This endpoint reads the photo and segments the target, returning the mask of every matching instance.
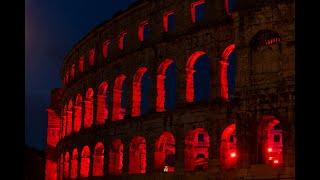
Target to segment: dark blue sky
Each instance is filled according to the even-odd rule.
[[[26,0],[26,11],[25,18],[26,22],[25,33],[26,37],[25,66],[25,98],[26,102],[25,129],[25,140],[27,145],[39,149],[44,149],[47,120],[47,116],[46,109],[50,102],[50,93],[53,88],[62,86],[59,77],[59,72],[62,65],[64,56],[73,46],[78,41],[97,25],[106,20],[111,18],[114,13],[121,9],[125,9],[136,0],[57,0],[53,1],[37,0]]]

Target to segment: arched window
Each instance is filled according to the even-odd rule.
[[[108,118],[108,103],[107,98],[108,98],[107,94],[108,84],[106,82],[102,82],[98,89],[97,100],[97,111],[96,124],[104,124],[106,119]]]
[[[232,96],[234,92],[235,80],[235,59],[236,59],[234,50],[235,48],[235,44],[231,44],[223,51],[221,59],[219,62],[220,64],[220,95],[224,100],[228,100],[231,94]]]
[[[175,14],[174,16],[174,11],[168,11],[164,13],[163,16],[163,24],[164,32],[169,32],[173,30],[174,26],[174,18]]]
[[[71,69],[71,80],[74,80],[75,74],[75,64],[72,64]]]
[[[111,41],[110,40],[106,40],[103,44],[102,49],[103,56],[106,60],[107,59],[110,45]]]
[[[174,172],[175,154],[175,140],[173,135],[169,132],[165,132],[161,134],[161,135],[156,141],[155,146],[154,161],[154,165],[155,169],[161,172]]]
[[[209,145],[210,147],[209,140],[209,136],[207,132],[202,128],[198,128],[188,132],[185,138],[185,151],[184,149],[185,158],[184,163],[185,161],[185,170],[188,171],[199,171],[208,169],[208,163]]]
[[[157,88],[156,107],[156,111],[159,112],[163,112],[163,111],[172,109],[175,107],[176,99],[176,67],[174,62],[170,59],[167,59],[162,62],[158,68],[157,73]]]
[[[90,161],[90,150],[88,146],[85,146],[82,151],[81,154],[80,171],[80,177],[88,177],[89,173]]]
[[[146,142],[144,137],[138,136],[134,138],[133,138],[130,144],[129,153],[129,174],[137,174],[142,173],[142,174],[146,173]]]
[[[66,71],[65,78],[65,84],[67,85],[69,82],[69,71]]]
[[[115,175],[119,175],[122,173],[123,161],[123,144],[121,140],[119,139],[115,139],[117,140],[113,140],[112,143],[111,148],[109,152],[109,174]]]
[[[67,105],[65,105],[62,112],[62,118],[63,122],[62,123],[62,138],[65,137],[66,133],[67,125]]]
[[[225,8],[228,15],[231,15],[232,10],[235,8],[235,2],[236,4],[235,0],[225,0]]]
[[[64,169],[63,165],[64,163],[64,158],[63,154],[60,155],[59,164],[59,180],[62,180],[63,179]]]
[[[72,131],[72,120],[73,114],[72,116],[73,112],[73,102],[71,99],[68,104],[67,115],[67,126],[66,135],[70,135]]]
[[[70,157],[69,152],[66,152],[64,160],[64,176],[62,177],[66,178],[69,178],[69,163]]]
[[[74,131],[77,132],[79,131],[81,127],[82,117],[82,104],[83,106],[82,100],[82,96],[81,94],[77,94],[76,99],[75,105],[74,108]]]
[[[126,76],[122,74],[116,78],[113,91],[113,103],[112,120],[114,121],[123,119],[126,113],[127,99],[126,93],[127,95],[126,87],[127,85],[125,81],[126,80]]]
[[[141,40],[141,42],[148,38],[150,34],[150,29],[148,21],[147,20],[142,22],[141,22],[138,27],[138,38],[140,42]]]
[[[146,113],[149,109],[149,99],[151,83],[150,75],[149,74],[146,67],[140,67],[136,72],[133,79],[133,86],[132,112],[132,116],[135,117]]]
[[[205,0],[198,0],[198,1],[191,3],[191,15],[192,21],[193,23],[198,22],[200,22],[204,20],[204,16],[205,4]]]
[[[79,72],[84,72],[84,56],[81,56],[79,59]]]
[[[237,142],[236,135],[236,125],[234,124],[230,124],[232,125],[227,126],[224,130],[221,137],[220,154],[220,161],[223,168],[227,169],[234,168],[236,165],[238,157],[237,151],[236,140]]]
[[[89,50],[89,65],[92,65],[90,66],[94,65],[95,57],[95,48],[93,48]]]
[[[124,31],[120,33],[118,41],[118,46],[120,50],[124,50],[127,45],[127,33],[128,32]]]
[[[77,178],[78,174],[78,150],[75,148],[73,151],[72,155],[71,164],[71,178]]]
[[[271,166],[277,167],[282,164],[283,156],[282,152],[283,148],[282,137],[282,129],[279,120],[272,116],[264,116],[261,120],[258,129],[258,157],[259,157],[258,161],[262,162]]]
[[[208,101],[210,96],[210,65],[209,58],[205,53],[201,51],[196,51],[198,52],[193,53],[189,58],[186,65],[186,101],[188,102],[192,102],[205,100]]]
[[[103,176],[104,174],[104,145],[100,142],[96,144],[93,156],[93,173],[92,171],[93,176]]]
[[[88,88],[87,93],[86,91],[86,95],[85,104],[84,102],[85,107],[84,112],[85,110],[84,119],[84,128],[88,128],[91,127],[91,126],[93,122],[93,100],[94,92],[92,88]]]

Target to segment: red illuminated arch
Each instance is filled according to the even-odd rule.
[[[124,45],[125,41],[124,43],[125,36],[128,34],[126,33],[128,32],[124,31],[119,34],[118,45],[119,49],[122,50],[124,49]]]
[[[95,176],[103,176],[104,174],[104,147],[103,143],[100,142],[96,144],[93,156],[93,170],[92,175]]]
[[[156,170],[164,172],[174,172],[174,167],[173,163],[174,163],[172,158],[174,158],[175,154],[175,139],[172,133],[168,132],[165,132],[161,134],[161,135],[156,141],[155,145],[154,162],[154,166]]]
[[[71,79],[74,80],[75,74],[75,64],[72,64],[71,69]]]
[[[84,72],[84,56],[81,56],[79,59],[79,72]]]
[[[129,155],[129,174],[142,174],[146,173],[146,142],[144,137],[138,136],[133,138],[130,144]]]
[[[91,127],[91,126],[93,122],[93,100],[94,92],[92,88],[88,88],[87,92],[86,93],[86,98],[84,103],[85,107],[84,112],[85,110],[84,119],[84,128],[88,128]]]
[[[158,68],[157,73],[157,89],[156,106],[156,110],[157,112],[161,112],[165,111],[165,85],[166,73],[167,69],[170,65],[174,63],[173,60],[169,59],[165,59],[160,65]]]
[[[141,103],[141,82],[143,75],[147,72],[147,68],[145,67],[140,67],[136,72],[133,79],[133,89],[132,106],[132,116],[135,117],[140,115],[141,113],[140,109]]]
[[[82,151],[81,154],[80,171],[80,177],[88,177],[89,173],[90,161],[90,150],[88,146],[85,146]]]
[[[122,173],[123,161],[123,144],[121,140],[119,139],[117,139],[112,141],[112,145],[109,152],[109,173],[113,175],[119,175]]]
[[[196,71],[194,70],[194,66],[196,62],[199,58],[200,57],[206,54],[205,52],[201,51],[197,51],[193,53],[189,58],[186,65],[186,101],[189,102],[193,102],[194,100],[194,91],[195,93],[194,86],[194,74]]]
[[[78,174],[78,150],[75,148],[72,153],[71,166],[71,173],[70,177],[73,178],[77,178]]]
[[[70,157],[69,152],[66,152],[64,160],[64,173],[63,177],[65,178],[69,178],[69,163]]]
[[[144,36],[145,25],[146,27],[148,25],[148,21],[146,20],[142,22],[141,22],[138,27],[138,37],[139,41],[142,41],[140,42],[144,41],[145,37]]]
[[[198,6],[205,3],[205,0],[198,0],[198,1],[191,3],[191,7],[190,7],[192,22],[195,23],[196,21],[196,6]]]
[[[209,145],[210,147],[209,140],[209,136],[207,132],[207,131],[202,128],[198,128],[188,132],[185,138],[185,148],[184,152],[185,156],[185,170],[187,171],[204,170],[208,169],[208,163]]]
[[[70,134],[72,131],[72,122],[73,106],[73,101],[71,100],[70,99],[68,104],[67,111],[67,126],[66,124],[67,128],[66,131],[66,135],[70,135]]]
[[[61,135],[63,139],[64,136],[65,138],[67,126],[67,105],[65,105],[62,112],[62,121],[63,119],[62,126],[62,135]]]
[[[58,169],[59,175],[59,180],[62,180],[63,178],[63,174],[64,170],[63,166],[64,162],[63,163],[64,159],[63,154],[60,155],[59,164],[59,171]]]
[[[89,65],[94,65],[95,57],[95,48],[93,48],[89,50]]]
[[[227,46],[223,52],[221,58],[220,62],[219,60],[220,66],[220,77],[219,75],[220,81],[220,95],[224,100],[228,100],[228,75],[227,77],[228,71],[228,59],[230,55],[234,50],[235,48],[235,44],[230,44],[232,45]]]
[[[283,155],[282,130],[281,125],[279,120],[272,116],[263,116],[260,121],[260,123],[258,129],[258,147],[259,147],[258,151],[260,158],[262,155],[262,162],[271,166],[275,167],[279,167],[283,162]]]
[[[220,161],[223,168],[227,169],[234,168],[236,165],[238,157],[236,142],[236,125],[234,124],[232,124],[227,127],[224,130],[221,137],[220,154]]]
[[[109,46],[111,41],[110,40],[106,40],[103,44],[102,51],[104,59],[105,58],[109,57],[108,56],[108,54]]]
[[[102,82],[99,87],[98,89],[97,98],[97,111],[96,124],[104,124],[106,119],[108,118],[108,111],[107,98],[107,94],[106,96],[108,86],[107,82]]]
[[[73,128],[74,126],[74,132],[78,132],[79,131],[81,127],[82,115],[82,96],[81,94],[77,94],[76,99],[75,105],[74,108],[74,123]]]
[[[164,32],[168,32],[169,28],[169,23],[168,25],[169,20],[168,20],[170,15],[174,14],[174,13],[173,9],[172,11],[168,11],[163,14],[163,24]]]
[[[123,84],[126,78],[126,76],[122,74],[116,78],[114,87],[113,92],[113,103],[112,120],[114,121],[118,120],[122,120],[124,118],[126,111],[126,109],[122,107],[121,103],[122,99],[123,91]]]

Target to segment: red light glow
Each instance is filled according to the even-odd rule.
[[[127,32],[123,31],[125,32],[121,32],[119,36],[118,42],[118,46],[120,50],[123,50],[124,48],[124,39],[127,34]]]
[[[95,50],[93,47],[91,50],[90,48],[89,55],[89,65],[94,65],[95,57]]]
[[[108,118],[108,112],[107,97],[106,95],[108,86],[107,82],[102,82],[99,87],[98,89],[97,102],[97,109],[96,120],[96,124],[101,125],[99,124],[104,124],[106,119]]]
[[[84,121],[84,128],[88,128],[92,126],[93,122],[93,98],[94,92],[92,88],[88,88],[87,92],[86,93],[86,98],[84,104],[85,104]]]
[[[230,154],[231,159],[232,158],[236,157],[236,152],[235,154],[234,152]]]
[[[163,24],[164,32],[168,32],[168,17],[173,14],[174,14],[174,11],[168,11],[164,13],[163,16]]]
[[[103,57],[106,58],[108,57],[108,52],[109,46],[111,41],[110,40],[106,40],[103,44],[102,49]]]
[[[80,177],[88,177],[89,173],[90,159],[90,150],[88,146],[85,146],[82,151],[81,155],[80,172]]]
[[[117,139],[112,141],[112,145],[109,152],[109,173],[113,175],[119,175],[122,173],[123,161],[123,145],[121,140],[119,139]]]
[[[228,98],[228,59],[230,55],[234,50],[235,48],[235,44],[231,44],[223,51],[221,59],[219,62],[220,64],[220,95],[224,100],[228,100],[229,96]]]
[[[93,168],[92,175],[95,176],[103,176],[104,174],[104,145],[100,142],[96,144],[93,156]]]
[[[84,56],[81,56],[79,59],[79,72],[84,72]]]
[[[193,102],[194,100],[194,91],[195,93],[194,86],[194,74],[196,71],[194,70],[194,66],[196,62],[199,58],[201,56],[206,54],[205,52],[201,51],[196,51],[198,52],[194,52],[189,58],[186,65],[186,101],[189,102]]]
[[[158,68],[157,73],[157,89],[156,106],[156,110],[157,112],[161,112],[165,111],[165,91],[165,86],[166,72],[168,67],[172,64],[173,64],[173,60],[169,59],[165,59],[160,65]]]
[[[140,67],[136,72],[133,79],[133,87],[132,108],[132,116],[135,117],[139,116],[141,114],[140,110],[141,102],[141,90],[142,92],[141,86],[141,82],[143,75],[147,72],[147,68],[145,67]]]
[[[148,25],[148,21],[146,21],[148,20],[144,21],[139,24],[138,31],[138,38],[140,42],[144,41],[144,30],[146,25]]]
[[[81,94],[77,94],[76,98],[76,102],[74,108],[74,132],[78,132],[79,131],[81,127],[82,115],[82,98]]]
[[[195,7],[205,3],[205,0],[198,0],[198,1],[191,3],[191,7],[190,11],[191,9],[191,14],[192,22],[195,23],[196,21],[196,14],[195,16],[196,10],[195,9],[197,8]]]
[[[228,169],[233,168],[236,166],[237,162],[237,148],[236,144],[237,140],[235,135],[236,131],[236,125],[233,123],[225,128],[223,132],[221,137],[220,154],[220,161],[223,168]]]
[[[130,144],[129,153],[129,174],[142,174],[146,173],[146,142],[144,137],[138,136],[134,138],[133,138]]]
[[[124,118],[126,111],[126,110],[124,107],[123,109],[121,104],[122,98],[122,93],[124,93],[122,89],[123,84],[126,78],[126,76],[122,74],[116,78],[114,87],[113,92],[113,103],[112,120],[114,121],[118,120],[122,120]]]
[[[267,152],[268,150],[268,152],[272,152],[272,148],[268,148]]]
[[[154,162],[154,168],[159,171],[163,170],[165,172],[174,172],[174,167],[169,167],[168,163],[167,165],[166,162],[166,158],[170,155],[175,155],[175,141],[174,137],[171,132],[165,132],[160,135],[160,136],[156,141],[155,145]]]

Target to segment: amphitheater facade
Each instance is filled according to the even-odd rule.
[[[47,110],[48,118],[46,160],[46,180],[69,179],[295,179],[295,129],[294,125],[295,117],[295,58],[294,0],[236,0],[235,3],[228,0],[139,0],[124,11],[116,14],[109,20],[96,27],[78,42],[65,57],[61,73],[63,87],[52,90],[51,103]]]

